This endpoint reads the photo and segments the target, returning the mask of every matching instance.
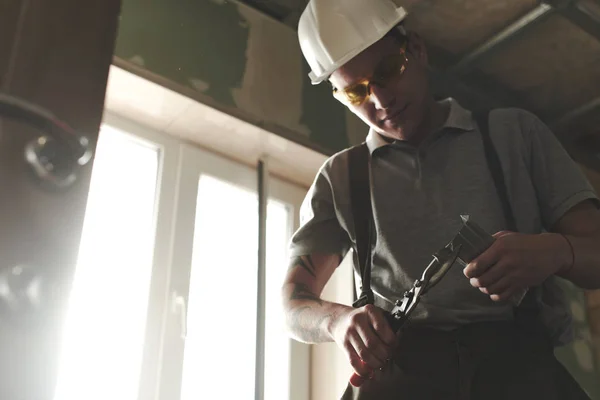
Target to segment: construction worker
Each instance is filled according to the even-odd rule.
[[[357,307],[325,301],[319,295],[345,255],[356,246],[351,206],[348,149],[329,158],[319,171],[301,209],[301,226],[291,239],[291,263],[282,291],[290,336],[305,343],[335,342],[364,382],[359,388],[348,384],[342,399],[511,399],[585,399],[589,398],[553,355],[554,346],[569,342],[570,316],[555,282],[563,278],[582,288],[600,288],[600,217],[598,196],[549,129],[533,114],[519,109],[494,109],[488,114],[489,134],[497,153],[515,226],[510,230],[498,189],[490,175],[482,142],[482,126],[475,122],[474,114],[452,99],[434,101],[428,82],[428,55],[421,36],[402,27],[407,13],[389,0],[310,0],[297,27],[301,49],[311,69],[312,84],[328,81],[336,98],[371,127],[366,139],[370,160],[372,215],[375,236],[370,259],[374,304]],[[454,266],[440,283],[423,298],[399,336],[393,331],[383,313],[420,277],[432,254],[451,239],[460,227],[460,214],[467,214],[496,239],[492,246],[464,268]],[[511,301],[516,293],[530,288],[540,288],[542,295],[534,299],[539,311],[523,325],[516,317],[520,305]]]

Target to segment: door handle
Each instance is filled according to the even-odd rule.
[[[171,312],[180,316],[180,335],[181,339],[185,341],[187,336],[187,306],[186,299],[182,296],[177,293],[173,291],[171,301]]]
[[[25,160],[42,184],[54,189],[60,189],[67,188],[75,182],[80,168],[89,163],[93,155],[92,145],[87,137],[79,135],[66,123],[60,120],[49,111],[23,99],[0,93],[0,117],[8,117],[36,128],[44,132],[42,136],[28,142],[25,148]]]

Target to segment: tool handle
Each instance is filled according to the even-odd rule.
[[[360,387],[368,378],[363,377],[354,372],[350,378],[350,380],[349,381],[352,386],[356,387]]]

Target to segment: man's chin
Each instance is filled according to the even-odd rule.
[[[404,125],[386,126],[377,130],[380,134],[393,140],[410,141],[414,134],[414,129],[410,129],[410,127],[403,124]]]

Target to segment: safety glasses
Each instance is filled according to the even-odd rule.
[[[396,80],[405,72],[408,64],[408,59],[406,55],[406,43],[404,43],[400,52],[386,57],[382,59],[375,69],[372,77],[361,80],[341,90],[333,87],[333,95],[342,102],[357,106],[362,104],[368,99],[371,94],[371,86],[376,85],[380,87],[384,87]]]

